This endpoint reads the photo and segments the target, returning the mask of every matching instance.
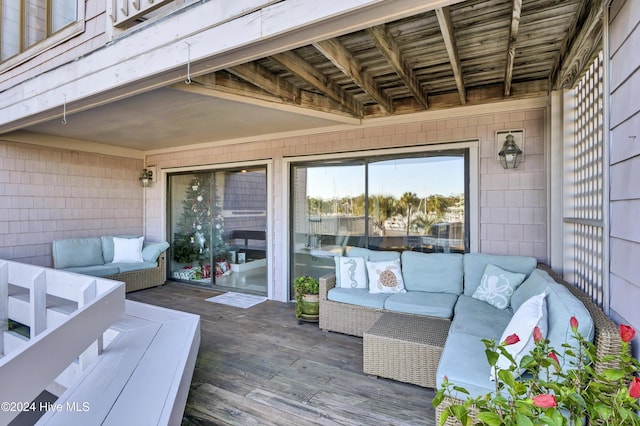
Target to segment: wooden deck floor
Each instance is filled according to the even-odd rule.
[[[434,390],[365,375],[362,370],[362,338],[320,331],[317,324],[307,323],[299,325],[294,315],[294,304],[268,301],[247,309],[238,308],[204,301],[219,293],[170,282],[161,287],[138,291],[127,295],[128,299],[194,313],[201,316],[201,345],[182,425],[435,425],[434,410],[431,405]]]

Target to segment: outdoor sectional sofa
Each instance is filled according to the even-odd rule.
[[[576,347],[570,328],[570,317],[578,318],[579,331],[596,344],[600,361],[607,354],[619,353],[621,346],[617,327],[583,292],[565,282],[546,266],[540,265],[531,257],[472,254],[419,253],[406,251],[402,253],[378,252],[352,247],[345,255],[336,258],[336,273],[320,278],[320,329],[363,337],[364,372],[438,389],[446,375],[452,384],[466,388],[472,396],[484,395],[495,390],[482,339],[493,339],[498,342],[514,332],[521,338],[521,356],[528,352],[534,326],[539,325],[552,347],[564,354],[563,343]],[[372,270],[371,262],[400,260],[402,278],[406,292],[371,293],[368,288],[359,288],[351,282],[345,283],[344,267],[351,257],[364,259],[367,269]],[[499,275],[520,283],[512,286],[513,291],[506,290],[508,305],[501,299],[491,299],[484,290],[496,291],[505,282],[491,278]],[[438,420],[446,405],[461,402],[449,396],[437,411]],[[563,368],[569,368],[569,359],[559,356]]]
[[[125,282],[126,292],[130,292],[165,284],[165,256],[166,250],[170,245],[166,242],[152,242],[144,241],[143,237],[127,237],[100,236],[102,237],[78,238],[54,240],[52,246],[53,264],[54,268],[77,273],[116,280]]]

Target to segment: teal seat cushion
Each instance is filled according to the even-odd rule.
[[[169,243],[165,241],[163,242],[146,242],[143,244],[142,253],[143,260],[146,262],[156,262],[161,254],[163,252],[169,248]]]
[[[120,272],[118,267],[113,266],[99,265],[92,265],[94,266],[72,267],[64,268],[65,271],[72,272],[97,277],[103,277],[116,274]]]
[[[511,272],[522,273],[528,277],[530,273],[534,270],[537,264],[537,260],[533,257],[517,256],[494,255],[474,253],[468,253],[464,255],[464,294],[468,296],[472,296],[479,285],[487,265],[491,264]]]
[[[152,269],[157,267],[157,262],[137,262],[135,263],[109,263],[104,266],[109,266],[118,268],[119,272],[127,272],[146,269]]]
[[[385,300],[384,307],[386,310],[405,313],[423,315],[444,318],[452,318],[454,309],[458,296],[454,294],[444,293],[433,293],[417,291],[411,291],[404,293],[396,293],[391,295]]]
[[[455,306],[454,312],[454,316],[449,333],[462,333],[477,336],[480,338],[485,338],[498,340],[514,314],[510,308],[504,309],[498,309],[481,300],[476,299],[469,296],[460,295]]]
[[[54,267],[59,269],[63,268],[91,266],[104,264],[101,239],[97,237],[93,238],[79,238],[59,240],[54,240],[52,244],[52,251]]]
[[[485,354],[485,347],[480,338],[476,336],[463,333],[450,333],[446,341],[436,373],[436,388],[440,388],[446,375],[450,383],[465,388],[470,394],[471,398],[485,395],[490,392],[495,391],[495,382],[490,380],[490,367]],[[452,396],[459,399],[466,400],[468,396],[454,391]]]
[[[564,356],[567,349],[561,345],[568,343],[576,354],[579,346],[577,341],[572,335],[570,324],[570,319],[573,315],[578,321],[578,330],[588,341],[593,341],[595,330],[593,321],[585,305],[562,285],[558,283],[543,270],[535,269],[525,281],[515,290],[511,301],[514,312],[529,298],[544,291],[546,295],[548,325],[547,338],[552,348],[559,352],[559,358],[563,370],[570,368],[570,358]]]
[[[333,288],[328,291],[327,298],[332,301],[373,308],[382,309],[384,306],[385,299],[391,294],[385,293],[377,293],[373,294],[369,293],[368,289],[338,288]]]
[[[406,251],[401,254],[402,273],[405,287],[408,291],[417,291],[435,293],[448,293],[457,295],[462,293],[463,287],[463,255],[459,254],[439,253],[425,253]]]

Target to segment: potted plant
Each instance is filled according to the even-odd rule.
[[[319,317],[319,282],[318,280],[307,275],[297,277],[294,281],[294,291],[296,302],[296,316],[299,321],[304,321],[317,322]]]

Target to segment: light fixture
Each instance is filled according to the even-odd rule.
[[[503,144],[501,149],[498,153],[499,159],[501,164],[504,169],[513,169],[517,168],[522,160],[523,152],[518,146],[515,141],[514,135],[512,133],[508,133]]]
[[[149,187],[153,179],[153,171],[149,170],[145,168],[146,169],[143,169],[139,178],[140,184],[143,187]]]

